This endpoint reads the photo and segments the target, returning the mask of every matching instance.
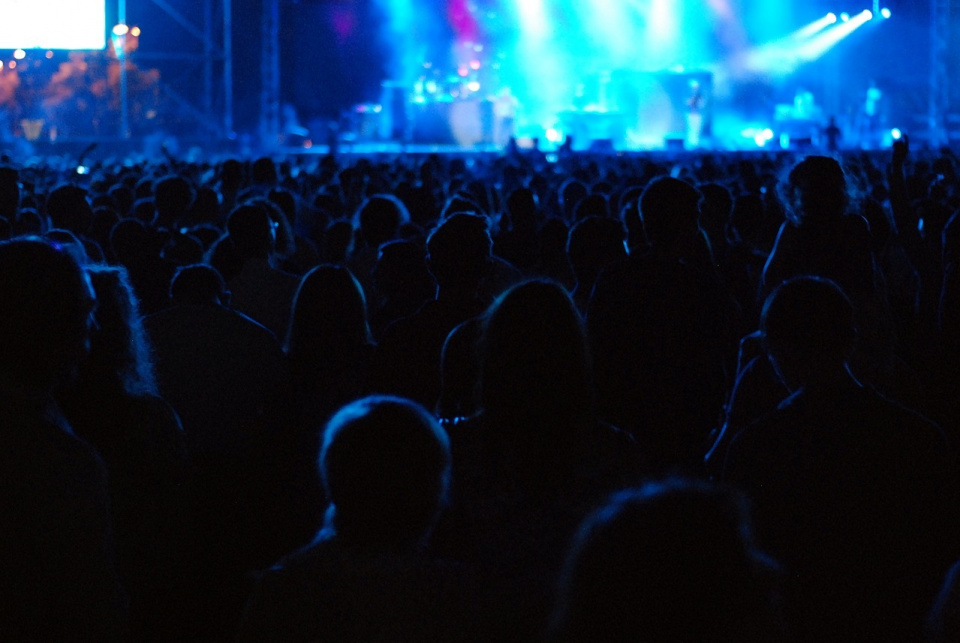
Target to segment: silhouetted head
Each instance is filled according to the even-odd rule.
[[[0,336],[0,375],[4,380],[33,391],[46,391],[59,382],[74,376],[76,367],[89,350],[89,337],[95,301],[90,282],[74,258],[52,243],[35,238],[21,238],[0,243]]]
[[[572,268],[579,284],[592,285],[604,267],[627,257],[624,241],[624,227],[618,219],[592,217],[579,222],[570,230],[567,246],[567,254]]]
[[[361,232],[363,239],[369,247],[377,248],[382,244],[396,238],[400,226],[410,220],[410,216],[406,208],[400,200],[391,195],[374,195],[366,200],[357,213],[356,224]]]
[[[110,234],[110,243],[114,255],[120,262],[124,263],[141,260],[146,256],[153,253],[152,242],[152,233],[141,221],[131,218],[119,220],[113,227]]]
[[[430,270],[441,287],[451,286],[467,289],[475,289],[487,272],[492,250],[492,242],[486,217],[481,215],[461,213],[453,215],[442,222],[430,235],[427,241],[428,259]]]
[[[262,157],[255,160],[252,165],[251,172],[251,179],[253,184],[271,186],[276,185],[279,180],[278,170],[276,164],[271,158],[266,157]]]
[[[266,210],[258,205],[252,204],[244,204],[233,210],[228,219],[227,227],[232,244],[242,260],[253,258],[265,259],[271,256],[275,248],[276,242],[276,225]]]
[[[237,191],[243,183],[244,177],[244,168],[241,162],[235,159],[228,159],[223,162],[220,168],[221,185],[223,189],[231,191]]]
[[[389,298],[411,292],[423,294],[427,300],[434,296],[436,287],[434,280],[428,269],[425,250],[419,243],[405,241],[392,241],[381,246],[376,264],[372,274],[375,287],[379,295]]]
[[[43,234],[46,227],[46,223],[44,219],[37,210],[27,207],[21,207],[18,216],[13,225],[12,236],[34,236]]]
[[[699,204],[703,195],[695,188],[686,182],[670,177],[660,177],[648,185],[640,200],[640,210],[644,231],[651,247],[672,246],[682,240],[690,238],[698,232]]]
[[[796,165],[789,174],[788,181],[783,185],[784,201],[788,206],[787,214],[796,225],[809,221],[836,219],[844,215],[850,202],[850,198],[844,172],[838,161],[830,157],[810,156]]]
[[[573,220],[576,208],[580,201],[588,195],[589,191],[585,184],[575,179],[570,178],[560,187],[559,202],[565,219],[569,221]]]
[[[275,188],[270,191],[268,195],[268,200],[279,208],[283,214],[287,222],[291,225],[296,224],[297,202],[296,197],[289,190],[281,188]]]
[[[136,199],[131,208],[130,216],[148,225],[152,225],[156,219],[156,211],[155,202],[152,196],[150,197]]]
[[[733,198],[729,189],[719,184],[712,183],[701,186],[700,190],[703,196],[698,220],[700,228],[707,232],[709,238],[714,242],[722,240],[725,224],[729,220],[733,206]]]
[[[530,281],[515,286],[502,295],[488,310],[481,342],[481,402],[485,411],[502,418],[514,420],[523,427],[525,419],[539,418],[539,427],[557,420],[566,423],[581,423],[592,417],[592,384],[586,338],[582,321],[569,295],[561,285],[547,281]]]
[[[740,497],[701,482],[673,480],[619,493],[583,523],[568,557],[562,576],[554,627],[555,640],[571,643],[584,641],[680,643],[694,641],[754,641],[758,624],[769,618],[769,598],[763,578],[765,560],[755,551],[747,523],[745,504]]]
[[[3,217],[11,221],[15,220],[20,203],[20,195],[19,172],[14,168],[5,166],[0,168],[0,217]]]
[[[483,211],[480,205],[465,195],[457,194],[448,199],[441,210],[440,219],[442,221],[458,213],[469,213],[478,215],[482,215]]]
[[[91,261],[86,251],[84,243],[74,234],[67,230],[61,229],[52,229],[41,235],[46,239],[58,247],[63,251],[69,253],[76,260],[79,265],[84,266]]]
[[[157,394],[150,347],[139,311],[139,304],[125,268],[106,266],[90,266],[87,270],[96,295],[95,326],[91,335],[91,351],[81,367],[81,376],[90,375],[100,382],[116,378],[126,392],[134,394]]]
[[[326,522],[345,543],[377,549],[401,550],[420,545],[427,537],[447,498],[451,465],[448,439],[434,418],[418,404],[398,398],[375,396],[362,399],[343,407],[328,423],[324,433],[319,462],[321,477],[331,504]]]
[[[368,324],[366,300],[361,286],[348,268],[327,264],[313,268],[302,279],[293,300],[291,320],[287,340],[287,350],[292,354],[303,355],[316,359],[329,358],[340,352],[350,352],[359,346],[370,344],[371,338]]]
[[[194,200],[195,196],[193,188],[187,180],[177,175],[169,175],[157,181],[153,184],[155,206],[160,225],[167,226],[172,225],[187,214]]]
[[[108,188],[108,194],[113,201],[117,213],[120,218],[128,216],[135,200],[135,195],[133,189],[129,186],[123,183],[116,183]]]
[[[539,208],[536,194],[530,188],[519,188],[510,193],[507,199],[506,205],[512,229],[522,231],[534,231],[536,228]]]
[[[80,187],[72,185],[61,185],[54,189],[48,197],[46,205],[46,212],[51,222],[53,227],[66,229],[76,234],[86,234],[91,224],[93,217],[93,210],[87,198],[87,191]]]
[[[229,295],[224,280],[220,273],[214,267],[204,264],[193,264],[178,268],[171,281],[169,295],[172,304],[176,306],[187,305],[228,305]]]
[[[857,336],[853,306],[848,298],[834,282],[820,277],[802,276],[785,281],[768,297],[763,307],[761,319],[764,347],[785,385],[791,390],[824,378],[832,378],[843,372],[847,361],[853,353]]]
[[[610,216],[610,207],[608,198],[602,194],[594,193],[586,196],[578,203],[575,209],[574,216],[575,220],[581,220],[591,217],[598,217],[605,218]]]

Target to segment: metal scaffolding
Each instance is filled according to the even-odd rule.
[[[195,120],[209,136],[225,139],[233,136],[234,129],[233,62],[232,37],[232,0],[195,0],[200,6],[191,2],[186,5],[191,8],[190,15],[195,18],[188,17],[169,0],[149,0],[161,9],[198,44],[198,48],[190,51],[179,51],[139,52],[136,56],[138,60],[148,62],[181,61],[202,66],[202,88],[199,96],[194,98],[185,97],[168,84],[161,86],[164,95],[179,106],[181,110]],[[194,13],[193,8],[200,9]]]
[[[260,124],[259,131],[261,148],[267,153],[279,146],[280,124],[280,89],[280,0],[262,0],[261,11],[261,82],[260,105]]]
[[[952,13],[960,9],[958,0],[931,0],[931,59],[929,109],[928,118],[931,146],[940,146],[948,141],[947,118],[951,95],[951,78],[949,60],[952,18]]]

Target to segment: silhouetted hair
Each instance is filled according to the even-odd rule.
[[[93,210],[87,198],[87,191],[81,187],[65,184],[57,187],[49,194],[46,205],[46,213],[54,227],[66,229],[76,234],[85,234],[91,225],[93,217]]]
[[[139,304],[125,268],[108,266],[89,266],[87,271],[96,295],[97,306],[94,315],[96,325],[91,335],[91,349],[84,368],[92,367],[100,374],[116,374],[125,391],[132,394],[158,394],[153,366],[152,353],[139,310]]]
[[[251,172],[251,179],[253,184],[274,185],[279,179],[276,163],[271,159],[267,157],[262,157],[255,160],[252,165]]]
[[[0,243],[0,327],[0,375],[28,388],[46,388],[75,367],[86,351],[89,334],[89,319],[94,302],[88,281],[75,259],[55,244],[36,238],[20,238]]]
[[[555,640],[567,643],[585,641],[628,642],[745,641],[757,634],[757,624],[769,619],[769,597],[762,577],[769,563],[754,549],[743,499],[733,493],[698,481],[672,480],[618,493],[583,523],[564,566],[553,627]]]
[[[20,196],[19,173],[15,168],[3,166],[0,169],[0,216],[12,221],[16,218],[17,213],[20,202]]]
[[[764,346],[778,361],[787,360],[791,363],[809,363],[813,365],[842,363],[853,351],[856,339],[856,329],[853,305],[837,284],[827,279],[813,276],[801,276],[789,280],[777,287],[764,303],[761,318]]]
[[[202,305],[214,303],[221,301],[226,292],[226,285],[222,276],[214,267],[204,264],[193,264],[180,267],[176,271],[171,281],[169,293],[170,299],[173,305]]]
[[[702,196],[696,188],[681,180],[669,177],[661,177],[653,181],[646,189],[640,199],[640,211],[644,230],[651,245],[670,245],[697,232],[698,228],[699,206]]]
[[[143,222],[137,219],[127,218],[119,221],[114,225],[110,233],[110,243],[114,256],[122,262],[142,260],[144,255],[150,251],[152,233]]]
[[[180,216],[187,213],[195,197],[194,189],[188,181],[179,175],[169,175],[154,182],[153,186],[155,203],[158,214],[162,216]]]
[[[72,255],[79,265],[84,266],[89,263],[90,259],[86,252],[84,244],[76,235],[69,231],[64,229],[55,228],[47,231],[42,236],[46,239],[55,244],[62,250]]]
[[[487,312],[481,342],[481,404],[486,411],[515,418],[534,417],[544,421],[583,422],[592,417],[592,383],[586,337],[582,320],[566,290],[555,282],[536,280],[522,283],[511,288],[496,301]]]
[[[816,156],[809,156],[794,167],[789,174],[788,180],[781,184],[784,203],[788,205],[786,215],[797,225],[807,219],[827,219],[842,216],[846,212],[850,199],[844,172],[838,161],[830,157]]]
[[[232,244],[234,248],[242,259],[268,257],[275,248],[275,224],[265,209],[256,204],[243,204],[234,209],[229,216],[227,227]]]
[[[294,297],[289,331],[286,343],[287,351],[293,354],[305,354],[317,359],[328,358],[350,348],[372,343],[367,316],[366,300],[361,286],[348,268],[327,264],[313,268],[302,279]]]
[[[578,279],[585,277],[593,278],[607,265],[613,261],[626,258],[623,224],[617,219],[593,217],[579,221],[569,232],[566,250],[572,268]]]
[[[327,423],[319,459],[320,473],[331,504],[326,521],[345,542],[372,548],[405,548],[419,543],[427,536],[440,510],[446,502],[450,475],[450,456],[448,439],[434,418],[417,403],[393,397],[375,396],[359,400],[345,406]]]
[[[492,242],[489,231],[489,223],[485,216],[474,214],[460,213],[451,216],[438,225],[428,237],[427,246],[430,270],[440,284],[479,281],[489,260],[492,249]]]
[[[510,193],[506,202],[507,209],[512,229],[526,229],[535,228],[536,224],[536,219],[539,209],[537,196],[535,192],[528,188],[518,188]]]
[[[368,198],[361,206],[357,213],[355,225],[361,232],[364,240],[370,247],[375,248],[397,236],[400,225],[409,222],[411,216],[401,201],[392,195],[378,194]]]

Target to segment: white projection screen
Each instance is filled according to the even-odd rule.
[[[92,50],[103,49],[106,45],[106,23],[105,0],[0,0],[0,49],[34,49]]]

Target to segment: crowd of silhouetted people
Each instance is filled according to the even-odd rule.
[[[960,641],[960,203],[960,159],[948,149],[912,151],[904,138],[888,152],[802,157],[791,154],[569,155],[549,159],[536,151],[498,155],[184,161],[102,160],[81,176],[66,158],[0,164],[0,641],[652,641],[927,641]]]

